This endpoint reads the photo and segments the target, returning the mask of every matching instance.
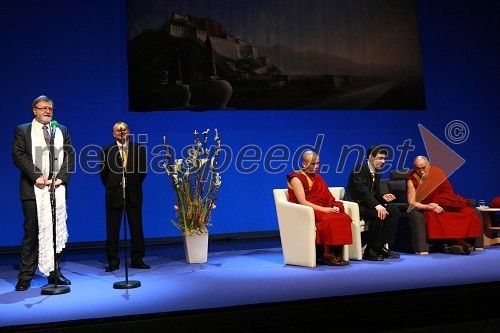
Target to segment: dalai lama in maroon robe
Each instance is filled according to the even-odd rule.
[[[430,165],[428,159],[424,156],[418,156],[414,161],[414,170],[409,173],[407,177],[408,200],[411,208],[423,209],[427,230],[428,239],[442,240],[448,242],[444,249],[446,253],[457,254],[470,254],[473,248],[465,239],[474,238],[482,235],[482,223],[475,211],[470,205],[468,200],[455,193],[451,184],[442,170],[435,166]]]
[[[326,183],[320,175],[316,173],[319,166],[320,158],[315,152],[307,150],[302,156],[302,169],[291,173],[287,175],[289,200],[291,202],[306,205],[312,207],[314,211],[316,227],[316,244],[322,244],[323,250],[322,258],[325,263],[329,265],[341,266],[349,264],[342,257],[342,249],[343,245],[352,243],[351,220],[350,216],[345,213],[343,203],[336,200],[330,192]]]

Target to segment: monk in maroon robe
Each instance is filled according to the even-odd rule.
[[[351,224],[352,220],[349,215],[345,213],[343,203],[335,199],[329,190],[327,184],[320,175],[316,173],[319,166],[320,158],[316,153],[308,150],[302,154],[302,169],[291,173],[287,175],[289,200],[291,202],[306,205],[312,207],[314,211],[316,227],[316,244],[322,244],[323,250],[322,258],[325,263],[329,265],[341,266],[349,264],[342,257],[342,249],[344,245],[352,243],[352,239]]]
[[[410,204],[410,209],[416,208],[422,210],[424,215],[429,239],[444,240],[448,243],[444,249],[446,253],[459,254],[470,254],[474,248],[464,239],[479,237],[482,233],[482,223],[467,199],[455,193],[451,184],[442,170],[435,166],[430,165],[428,159],[424,156],[418,156],[414,161],[414,170],[409,173],[407,177],[407,187],[408,201]]]

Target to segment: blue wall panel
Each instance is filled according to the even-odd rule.
[[[416,150],[409,153],[403,166],[411,166],[411,159],[418,154],[425,154],[425,149],[418,127],[420,123],[467,161],[450,177],[456,191],[466,197],[489,200],[500,193],[500,181],[494,176],[500,163],[498,125],[500,69],[498,65],[499,37],[498,5],[496,1],[417,1],[426,93],[427,111],[415,111],[181,111],[138,113],[128,113],[126,45],[126,2],[114,0],[66,1],[21,1],[8,0],[3,2],[0,16],[3,50],[0,54],[0,93],[2,97],[3,119],[1,146],[5,156],[0,161],[3,177],[0,246],[15,246],[21,243],[23,218],[18,197],[19,172],[11,162],[11,148],[14,126],[32,120],[31,101],[40,94],[46,94],[55,101],[55,119],[69,128],[78,155],[88,145],[103,146],[112,142],[112,125],[120,119],[130,124],[133,133],[147,135],[147,145],[152,161],[155,146],[161,145],[163,135],[168,136],[168,142],[177,150],[192,142],[192,130],[219,129],[223,144],[231,148],[232,158],[228,169],[223,174],[223,182],[213,219],[214,225],[210,230],[215,234],[270,231],[278,229],[271,189],[286,187],[285,176],[297,162],[290,159],[293,154],[303,144],[314,145],[319,135],[324,135],[320,152],[323,166],[330,167],[323,175],[330,185],[344,186],[356,157],[350,155],[343,169],[338,165],[343,146],[385,143],[395,148],[410,139]],[[104,191],[97,174],[86,173],[79,165],[70,182],[68,206],[70,242],[91,242],[105,240]],[[144,228],[146,238],[178,236],[179,232],[169,223],[173,216],[173,194],[167,175],[150,171],[145,183]],[[237,156],[248,144],[260,147],[264,155],[274,146],[281,145],[289,148],[291,155],[284,170],[273,172],[266,170],[263,156],[252,173],[237,169]],[[459,119],[468,125],[469,137],[463,144],[451,144],[444,133],[448,123]],[[252,163],[247,162],[241,165],[247,169]]]

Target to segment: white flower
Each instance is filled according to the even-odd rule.
[[[218,189],[221,185],[222,181],[221,182],[221,177],[219,173],[216,173],[215,176],[214,186]]]
[[[199,161],[199,166],[197,167],[201,168],[204,164],[206,164],[208,160],[207,158],[205,158],[197,160]]]
[[[215,157],[214,155],[211,159],[210,164],[210,169],[213,170],[214,170],[216,166],[216,162]]]
[[[182,172],[182,167],[183,159],[177,159],[176,162],[176,171],[178,172]]]

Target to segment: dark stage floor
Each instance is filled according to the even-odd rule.
[[[133,289],[113,289],[113,283],[125,280],[123,262],[119,271],[105,273],[106,262],[103,248],[66,249],[62,267],[63,274],[72,281],[71,292],[63,295],[45,296],[39,292],[47,280],[38,274],[27,292],[17,292],[13,290],[17,281],[18,253],[5,253],[0,255],[0,330],[15,332],[105,332],[115,329],[134,331],[149,331],[158,329],[171,332],[290,332],[327,326],[338,331],[361,332],[475,332],[496,332],[500,322],[496,304],[500,289],[500,247],[489,247],[466,256],[449,255],[438,253],[422,256],[402,253],[401,258],[382,262],[353,261],[346,267],[321,266],[310,268],[284,265],[278,237],[248,239],[216,240],[210,241],[208,262],[204,264],[186,264],[182,245],[178,243],[148,245],[145,262],[153,266],[151,270],[129,269],[129,279],[141,281],[141,287]]]

